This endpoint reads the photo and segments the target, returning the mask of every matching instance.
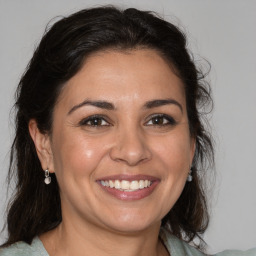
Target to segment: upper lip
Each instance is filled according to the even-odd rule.
[[[121,174],[119,175],[115,175],[100,177],[102,178],[97,179],[97,181],[114,180],[124,180],[128,181],[139,180],[145,180],[154,181],[161,180],[158,178],[153,176],[140,174],[136,175],[129,175],[125,174]]]

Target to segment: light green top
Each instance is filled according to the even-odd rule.
[[[38,237],[34,237],[31,246],[24,242],[18,242],[6,248],[0,250],[0,256],[49,256],[41,241]],[[162,229],[160,235],[165,245],[171,256],[204,256],[204,254],[183,241],[179,240],[179,239],[172,235],[166,230]],[[215,256],[256,256],[256,248],[246,251],[238,251],[232,250],[219,253],[215,254]]]

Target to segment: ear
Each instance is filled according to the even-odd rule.
[[[48,169],[49,171],[50,172],[54,172],[53,161],[53,156],[51,147],[51,143],[49,135],[41,133],[39,129],[38,128],[36,120],[32,119],[29,122],[29,129],[30,135],[33,141],[34,142],[38,157],[41,163],[42,169],[44,170]]]

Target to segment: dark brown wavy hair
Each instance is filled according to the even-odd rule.
[[[179,199],[162,221],[162,226],[166,227],[176,236],[186,241],[191,241],[202,234],[207,228],[209,217],[200,171],[205,171],[207,162],[213,161],[213,149],[211,137],[206,131],[205,124],[202,120],[205,108],[211,101],[210,91],[202,73],[196,66],[187,48],[185,35],[174,25],[166,21],[153,12],[142,11],[132,8],[120,10],[112,6],[101,7],[82,10],[67,17],[62,18],[49,28],[44,35],[19,83],[16,94],[16,133],[11,149],[10,164],[8,178],[16,178],[16,190],[9,204],[7,215],[8,238],[4,244],[6,246],[18,241],[24,241],[30,244],[34,237],[55,228],[62,220],[61,206],[58,183],[53,173],[51,185],[47,186],[43,182],[44,174],[28,129],[28,124],[31,119],[35,119],[39,128],[42,133],[51,133],[53,110],[63,85],[79,71],[87,57],[95,52],[107,49],[122,51],[143,48],[156,50],[173,68],[183,82],[186,95],[187,112],[191,136],[196,139],[196,151],[193,162],[193,181],[187,183]]]

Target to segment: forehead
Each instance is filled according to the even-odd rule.
[[[140,49],[138,50],[114,51],[116,50],[101,51],[93,54],[86,59],[80,71],[69,80],[65,85],[59,97],[60,101],[64,100],[69,104],[74,104],[87,98],[102,100],[114,101],[117,103],[121,103],[129,99],[133,101],[150,100],[154,98],[176,97],[176,99],[185,104],[185,98],[183,82],[178,78],[170,64],[155,50],[147,49]]]

